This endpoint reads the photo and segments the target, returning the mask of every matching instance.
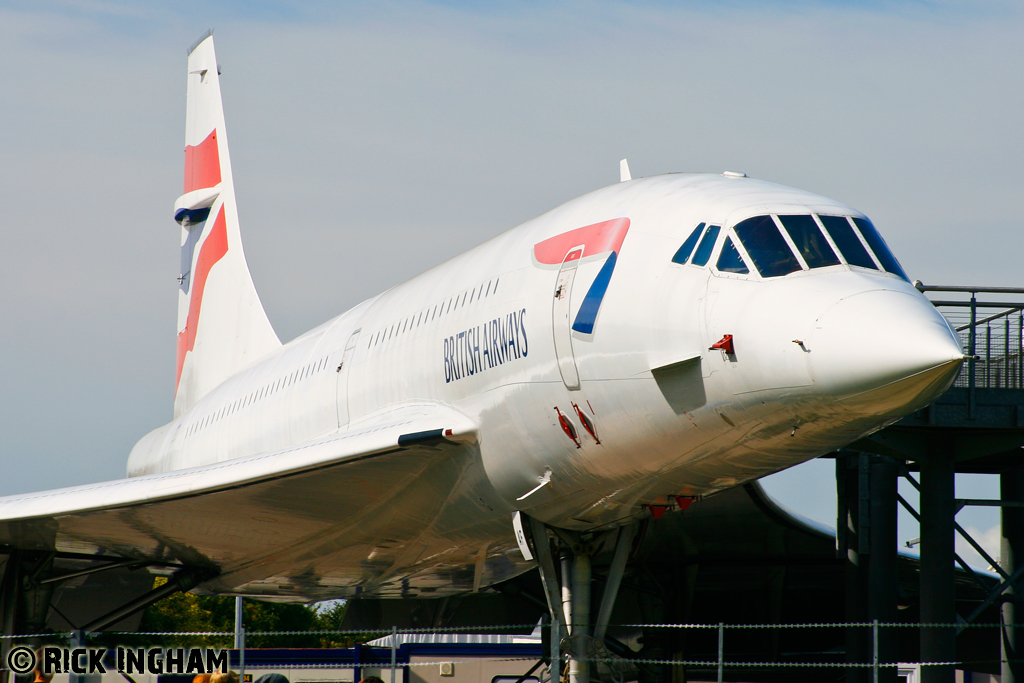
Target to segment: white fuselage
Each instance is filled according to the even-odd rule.
[[[841,264],[770,278],[717,271],[714,266],[733,225],[747,216],[775,213],[862,216],[858,211],[819,196],[750,179],[706,174],[676,174],[625,182],[587,194],[503,234],[365,302],[287,344],[219,385],[173,422],[142,439],[129,458],[129,476],[170,471],[286,448],[326,434],[359,427],[383,412],[424,403],[452,407],[478,425],[479,477],[456,482],[467,505],[445,507],[446,519],[421,519],[435,537],[508,554],[513,546],[510,519],[514,510],[525,510],[550,525],[581,530],[619,524],[645,513],[644,506],[672,503],[672,496],[703,496],[761,477],[840,447],[928,403],[952,381],[960,352],[946,323],[908,281],[884,271]],[[574,229],[625,217],[630,223],[590,334],[568,328],[608,255],[584,252],[567,282],[565,265],[538,262],[534,246]],[[723,226],[707,266],[672,263],[673,254],[699,223]],[[732,334],[734,353],[708,347]],[[600,443],[584,428],[574,404],[591,420]],[[562,429],[560,415],[573,422],[579,444]],[[401,559],[395,559],[389,581],[402,575]]]

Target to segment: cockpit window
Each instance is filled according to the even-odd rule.
[[[779,215],[778,217],[786,231],[810,268],[818,268],[841,264],[839,259],[811,215]]]
[[[705,227],[706,224],[702,222],[698,225],[680,247],[672,258],[672,262],[679,264],[685,264]]]
[[[852,265],[868,268],[878,269],[873,260],[857,236],[853,228],[845,216],[828,216],[820,215],[819,217],[827,231],[847,262]]]
[[[710,257],[716,242],[720,230],[720,226],[714,225],[709,225],[695,253],[691,262],[693,265],[702,266],[706,265]]]
[[[753,261],[756,268],[762,277],[771,277],[784,275],[803,269],[792,252],[770,215],[764,215],[749,218],[737,224],[733,229],[745,249]]]
[[[909,279],[896,259],[887,246],[879,233],[869,220],[853,217],[854,221],[864,238],[885,270],[909,281]]]
[[[743,274],[749,273],[749,270],[733,242],[731,237],[727,237],[722,248],[719,258],[716,265],[718,271]]]

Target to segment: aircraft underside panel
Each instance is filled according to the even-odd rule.
[[[472,424],[446,407],[422,406],[295,448],[206,467],[0,499],[0,542],[18,547],[150,560],[166,565],[208,568],[215,576],[202,590],[307,600],[361,595],[392,596],[462,592],[508,578],[528,569],[503,521],[481,499],[468,495],[484,479]],[[505,535],[508,543],[493,542]]]

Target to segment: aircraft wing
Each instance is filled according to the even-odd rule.
[[[296,582],[297,572],[313,570],[316,562],[341,549],[348,538],[355,546],[380,540],[372,520],[401,521],[401,515],[429,515],[429,506],[413,510],[393,504],[395,496],[427,480],[443,487],[449,477],[437,476],[438,471],[458,477],[477,434],[471,420],[446,406],[419,406],[392,411],[360,426],[281,450],[178,471],[0,498],[0,543],[22,549],[98,555],[209,569],[211,575],[218,574],[216,590],[223,591],[271,578],[279,582]],[[420,488],[445,500],[445,491],[431,491],[431,483]],[[291,592],[298,597],[305,592],[297,584]]]

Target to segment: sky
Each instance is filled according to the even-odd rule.
[[[673,171],[736,171],[836,198],[870,215],[912,278],[938,284],[1024,285],[1019,265],[1024,228],[1024,6],[1009,2],[637,2],[126,2],[95,0],[0,2],[0,195],[4,264],[0,277],[0,423],[1,495],[120,478],[133,442],[172,417],[179,231],[171,212],[182,183],[186,51],[207,29],[214,28],[241,225],[252,276],[281,339],[288,340],[372,295],[565,201],[618,180],[618,160],[627,157],[635,178]],[[786,473],[768,484],[787,506],[834,525],[832,462],[823,460]],[[957,519],[980,534],[992,536],[993,512],[967,510]],[[993,480],[961,479],[957,495],[993,496]]]

